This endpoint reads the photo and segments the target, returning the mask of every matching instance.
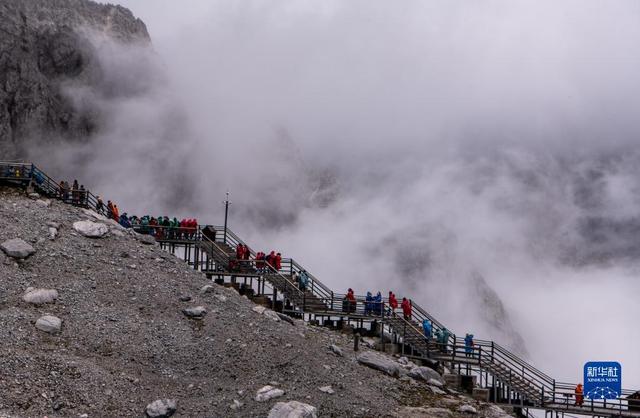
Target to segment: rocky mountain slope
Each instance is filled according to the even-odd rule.
[[[361,365],[354,352],[352,336],[305,324],[302,320],[285,321],[271,311],[262,309],[235,291],[215,284],[154,244],[105,220],[98,220],[89,212],[57,202],[26,197],[23,191],[0,188],[0,329],[2,368],[0,379],[0,417],[139,417],[167,407],[176,407],[175,417],[267,416],[278,402],[298,401],[313,406],[319,416],[449,416],[477,415],[497,418],[506,414],[500,408],[480,403],[423,380],[409,372],[415,365],[398,363],[391,357],[379,357],[390,364],[395,377]],[[100,239],[83,236],[89,232],[78,221],[90,221]],[[261,388],[269,396],[280,395],[271,399],[259,400]],[[187,310],[202,307],[206,314]],[[470,405],[475,412],[461,412]]]
[[[100,115],[92,111],[88,103],[78,104],[65,90],[71,83],[75,88],[95,89],[99,90],[105,88],[94,42],[95,38],[106,38],[118,43],[130,44],[135,43],[149,44],[149,36],[143,22],[135,18],[130,11],[120,6],[104,5],[85,0],[0,0],[0,155],[11,157],[25,156],[26,141],[35,137],[40,141],[52,141],[56,139],[86,140],[90,134],[96,130],[100,122]]]

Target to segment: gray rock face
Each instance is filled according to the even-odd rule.
[[[79,221],[73,223],[73,228],[82,235],[86,237],[93,238],[101,238],[105,236],[109,233],[109,228],[105,225],[101,223],[96,223],[89,221]]]
[[[370,351],[360,354],[357,358],[358,362],[367,366],[383,372],[391,376],[395,377],[399,377],[401,373],[401,369],[400,365],[396,362],[380,354]]]
[[[258,390],[256,394],[255,400],[259,402],[264,402],[277,397],[283,396],[285,392],[281,389],[279,389],[269,385],[267,385]]]
[[[38,289],[28,288],[26,292],[23,296],[23,300],[28,303],[39,305],[40,304],[53,303],[58,297],[58,292],[54,289],[44,289],[40,288]]]
[[[150,418],[167,418],[172,416],[176,412],[177,408],[177,404],[176,400],[170,399],[158,399],[147,405],[145,411],[146,415]]]
[[[183,314],[189,318],[197,320],[200,320],[204,318],[204,317],[207,313],[206,309],[202,306],[196,306],[198,307],[187,308],[182,310]]]
[[[433,380],[441,384],[442,386],[443,380],[440,374],[436,371],[428,367],[419,367],[415,367],[408,372],[408,374],[411,378],[422,380],[431,384],[433,384],[430,380]]]
[[[313,418],[317,417],[317,409],[314,407],[308,404],[296,401],[291,401],[289,402],[280,402],[276,403],[269,413],[268,418]]]
[[[29,244],[19,238],[8,240],[0,244],[0,248],[9,256],[14,258],[23,259],[35,253],[35,249]]]
[[[50,140],[59,138],[84,139],[98,128],[99,122],[90,107],[79,108],[62,88],[70,80],[78,80],[82,86],[98,89],[107,89],[101,79],[101,73],[96,51],[89,40],[92,31],[122,43],[149,42],[149,37],[144,23],[133,16],[130,11],[121,6],[103,5],[87,0],[50,0],[28,1],[0,0],[2,15],[0,22],[0,99],[0,155],[7,158],[24,156],[25,138],[41,136]]]
[[[62,322],[58,317],[53,316],[49,315],[46,315],[41,317],[37,320],[35,324],[36,328],[44,332],[51,333],[56,333],[60,331]]]

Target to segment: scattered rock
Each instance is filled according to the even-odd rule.
[[[391,376],[395,377],[399,377],[401,372],[401,368],[399,364],[391,359],[387,357],[372,351],[368,351],[361,354],[357,356],[358,362],[367,366],[383,372]]]
[[[266,308],[263,306],[258,305],[254,307],[253,306],[252,310],[257,313],[259,314],[263,314],[265,312]]]
[[[341,348],[334,344],[333,344],[329,347],[331,351],[332,352],[338,356],[343,357],[344,355],[344,354]]]
[[[439,395],[445,395],[446,393],[446,392],[438,387],[434,386],[428,386],[432,393]]]
[[[232,405],[231,403],[230,408],[233,410],[237,410],[243,406],[243,403],[239,401],[236,399],[234,399]]]
[[[202,306],[196,306],[198,307],[187,308],[182,310],[182,313],[186,316],[192,319],[199,320],[203,319],[204,317],[207,313],[206,309]]]
[[[202,294],[211,293],[215,291],[215,290],[214,286],[210,285],[205,285],[200,289],[200,293]]]
[[[463,405],[458,408],[458,412],[472,414],[477,414],[478,411],[473,406],[466,404],[464,405]]]
[[[100,223],[96,223],[89,221],[78,221],[73,223],[73,227],[77,232],[86,237],[93,238],[101,238],[109,233],[109,228],[104,224]]]
[[[292,325],[295,325],[294,320],[289,316],[285,314],[279,313],[277,313],[277,314],[279,318],[280,319]]]
[[[263,312],[263,314],[264,316],[271,319],[276,322],[279,322],[280,320],[280,316],[275,311],[268,309]]]
[[[188,302],[192,300],[191,296],[185,295],[182,296],[180,296],[179,299],[181,302]]]
[[[46,199],[40,199],[36,201],[36,204],[43,207],[48,207],[51,205],[51,201]]]
[[[150,235],[140,234],[135,233],[135,237],[136,239],[143,244],[148,245],[155,245],[156,241],[154,237]]]
[[[35,324],[36,328],[44,332],[51,333],[56,333],[60,331],[62,322],[60,318],[50,315],[46,315],[41,317],[37,320]]]
[[[227,301],[227,297],[223,295],[219,294],[216,294],[214,297],[220,301],[222,302],[226,302]]]
[[[408,372],[408,375],[413,378],[427,382],[432,379],[437,381],[441,383],[444,383],[442,378],[440,374],[434,370],[428,367],[421,366],[415,367]]]
[[[60,229],[60,227],[61,225],[57,222],[50,221],[46,223],[47,226],[51,228]]]
[[[48,229],[49,235],[49,239],[51,240],[55,240],[58,234],[58,229],[53,227],[49,227]]]
[[[23,240],[19,238],[15,238],[3,242],[0,247],[7,255],[14,258],[23,259],[35,253],[36,250],[29,244]]]
[[[147,405],[145,410],[146,414],[149,418],[167,418],[172,416],[176,412],[177,408],[177,404],[176,400],[170,399],[158,399]]]
[[[443,387],[444,385],[444,383],[442,381],[431,378],[426,382],[430,385],[438,387]]]
[[[280,402],[276,403],[269,413],[268,418],[317,418],[317,409],[314,407],[308,404],[296,401],[291,401],[289,402]]]
[[[57,290],[53,289],[45,289],[41,288],[37,289],[32,288],[28,288],[23,296],[23,300],[28,303],[35,304],[42,304],[51,303],[55,301],[59,296]]]
[[[318,388],[318,390],[324,393],[330,394],[334,394],[335,392],[331,386],[329,385],[325,386],[323,386]]]
[[[275,388],[271,385],[267,385],[258,390],[255,399],[256,401],[261,402],[267,401],[281,396],[285,393],[282,389]]]

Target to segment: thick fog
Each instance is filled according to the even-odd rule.
[[[97,41],[105,70],[105,94],[69,90],[69,95],[91,103],[107,116],[90,145],[62,151],[64,161],[76,161],[89,185],[131,213],[198,217],[201,222],[222,223],[224,192],[231,190],[231,228],[252,243],[293,257],[336,291],[389,291],[412,298],[459,334],[471,331],[478,338],[493,338],[527,356],[537,367],[563,380],[578,380],[585,360],[614,360],[623,363],[624,387],[640,386],[638,305],[640,240],[640,135],[640,3],[633,1],[412,1],[333,0],[213,1],[120,0],[147,23],[154,45],[154,53]],[[127,93],[113,94],[111,86],[123,84]]]

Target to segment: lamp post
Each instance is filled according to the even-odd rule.
[[[227,241],[227,231],[228,217],[229,203],[230,205],[229,198],[229,191],[227,191],[226,194],[226,199],[224,203],[225,205],[225,209],[224,228],[224,232],[223,241],[226,245]]]

